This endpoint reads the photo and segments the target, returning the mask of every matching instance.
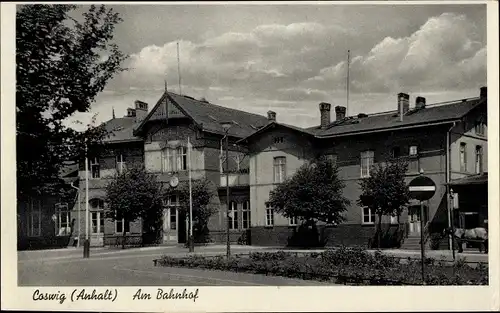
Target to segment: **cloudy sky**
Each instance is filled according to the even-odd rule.
[[[338,105],[346,105],[347,50],[351,50],[349,114],[382,112],[395,109],[397,92],[408,92],[412,106],[416,95],[426,96],[428,103],[479,96],[479,87],[486,84],[486,5],[347,5],[333,4],[310,5],[132,5],[112,6],[124,20],[117,28],[115,40],[122,50],[130,56],[124,65],[130,69],[114,78],[92,107],[92,113],[98,113],[97,121],[109,120],[113,107],[117,116],[123,116],[136,99],[148,102],[151,109],[162,94],[166,77],[169,90],[178,93],[177,41],[180,48],[180,65],[182,77],[182,93],[196,98],[205,97],[209,102],[265,115],[269,109],[276,111],[278,121],[304,127],[319,124],[318,104],[323,101]],[[89,120],[90,114],[79,114],[72,119]],[[85,10],[83,6],[73,13],[80,14]]]

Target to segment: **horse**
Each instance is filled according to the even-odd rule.
[[[463,241],[468,242],[466,241],[473,242],[480,242],[479,251],[482,252],[481,244],[485,246],[485,253],[488,253],[488,233],[486,229],[482,227],[477,227],[470,229],[459,228],[455,228],[454,234],[451,228],[444,229],[443,235],[448,235],[453,233],[454,238],[457,240],[459,249],[458,252],[460,253],[464,252],[461,244]]]

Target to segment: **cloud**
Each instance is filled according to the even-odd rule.
[[[478,28],[463,15],[445,13],[439,16],[430,18],[418,31],[406,37],[396,38],[386,37],[377,44],[365,55],[359,55],[352,59],[350,68],[352,92],[396,92],[400,90],[413,90],[418,89],[435,90],[468,88],[486,83],[486,44],[478,41]],[[318,75],[308,80],[310,86],[322,87],[335,85],[342,89],[346,87],[346,63],[342,61],[332,66],[321,69]]]
[[[326,101],[336,105],[345,103],[347,64],[346,51],[351,48],[350,73],[350,109],[351,113],[381,111],[392,109],[393,104],[391,100],[399,92],[439,94],[441,98],[444,93],[462,95],[464,90],[475,89],[486,83],[486,45],[484,37],[485,29],[479,28],[464,14],[446,13],[428,18],[405,35],[390,37],[372,28],[370,35],[379,36],[368,45],[365,35],[357,33],[359,29],[341,27],[314,22],[260,25],[245,32],[233,31],[204,37],[198,41],[184,40],[179,41],[180,61],[183,93],[199,98],[204,97],[211,102],[229,106],[265,115],[268,109],[284,109],[279,113],[281,121],[304,126],[303,122],[315,120],[319,117],[318,102]],[[156,102],[154,98],[164,87],[165,78],[170,91],[178,91],[177,42],[171,41],[161,45],[150,45],[131,55],[125,65],[129,70],[118,75],[107,87],[108,94],[102,94],[96,106],[114,106],[123,112],[137,99],[145,100],[152,107]],[[389,103],[373,110],[374,99]],[[303,106],[300,112],[289,113],[294,106]]]

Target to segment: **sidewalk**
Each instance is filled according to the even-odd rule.
[[[158,251],[159,255],[163,254],[172,256],[181,257],[193,255],[211,256],[226,255],[226,245],[222,244],[211,244],[206,246],[196,246],[194,252],[190,253],[183,245],[163,245],[147,247],[142,247],[122,249],[117,247],[91,247],[91,255],[135,254],[134,252]],[[62,249],[36,250],[18,251],[18,260],[24,260],[50,258],[62,258],[75,257],[83,254],[83,247],[70,247]],[[301,254],[304,253],[320,253],[333,248],[313,249],[294,249],[283,247],[259,246],[231,245],[231,255],[241,255],[248,254],[252,252],[288,252]],[[466,262],[479,263],[477,262],[488,263],[488,254],[473,252],[458,253],[455,251],[455,260],[464,259]],[[386,249],[388,250],[381,250],[382,253],[396,257],[403,258],[421,259],[420,250]],[[437,260],[449,261],[453,261],[452,252],[447,250],[426,250],[424,255],[428,258],[433,258]],[[375,253],[378,250],[367,250],[371,253]]]

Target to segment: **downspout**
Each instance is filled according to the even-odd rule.
[[[450,154],[451,146],[451,132],[456,125],[456,123],[454,120],[453,124],[447,132],[446,137],[446,199],[448,218],[448,229],[452,229],[452,212],[453,208],[450,204],[450,185],[449,187],[451,172],[451,158]],[[449,241],[449,246],[452,251],[454,249],[452,235],[450,235],[448,239]]]
[[[81,225],[81,218],[80,201],[80,190],[78,187],[74,186],[74,182],[72,182],[71,185],[71,187],[77,190],[78,211],[78,234],[77,247],[81,246],[80,245]]]

